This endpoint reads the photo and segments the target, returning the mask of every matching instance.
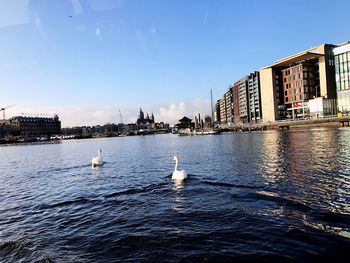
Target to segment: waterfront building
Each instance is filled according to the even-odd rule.
[[[9,122],[14,129],[18,130],[21,136],[27,138],[34,138],[44,136],[49,136],[54,135],[61,134],[61,122],[56,114],[53,118],[41,117],[34,117],[16,116],[9,119]]]
[[[239,108],[239,81],[232,85],[231,88],[232,95],[232,99],[233,121],[236,125],[237,124],[241,122]]]
[[[346,42],[338,47],[334,48],[333,52],[334,52],[335,76],[337,94],[338,111],[342,113],[346,113],[346,114],[350,113],[350,42]]]
[[[220,123],[223,124],[227,124],[227,120],[226,105],[226,97],[225,99],[226,94],[224,94],[222,98],[220,100]]]
[[[232,92],[230,87],[226,92],[225,94],[225,98],[226,102],[225,101],[226,111],[226,122],[229,126],[230,125],[233,123],[232,104]]]
[[[222,100],[217,100],[216,104],[215,105],[215,122],[216,124],[220,124],[220,101]]]
[[[174,125],[177,126],[175,127],[179,129],[194,128],[194,122],[193,124],[192,119],[187,118],[189,117],[184,116],[184,117],[180,119],[178,124]]]
[[[248,92],[249,108],[248,106],[249,114],[249,118],[250,122],[260,122],[262,117],[261,110],[261,103],[260,84],[260,80],[259,73],[260,72],[256,71],[254,72],[249,74],[248,79]]]
[[[265,67],[260,70],[261,99],[262,117],[264,122],[269,122],[284,119],[288,117],[293,117],[303,116],[308,109],[307,101],[315,97],[322,97],[330,99],[336,99],[335,71],[334,62],[333,49],[336,45],[327,44],[323,44],[281,59],[269,66]]]
[[[248,76],[246,76],[240,79],[238,84],[239,86],[239,111],[240,121],[244,123],[249,123],[250,121],[249,111],[248,92],[248,80],[249,80]]]
[[[337,109],[336,100],[334,99],[328,99],[321,97],[317,97],[319,98],[310,99],[307,104],[308,105],[309,115],[311,118],[315,118],[316,119],[322,117],[331,115],[335,115],[337,113]]]
[[[0,120],[0,138],[16,136],[19,136],[21,133],[19,126],[14,123],[10,120]]]
[[[204,119],[203,128],[203,129],[207,129],[212,128],[212,118],[208,115],[206,115]]]

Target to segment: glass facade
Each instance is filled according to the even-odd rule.
[[[335,55],[335,61],[336,79],[336,83],[338,102],[338,110],[343,113],[349,113],[350,111],[350,51],[341,54]]]

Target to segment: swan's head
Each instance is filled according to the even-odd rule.
[[[173,156],[173,160],[176,161],[178,161],[178,156],[174,155],[176,156]]]

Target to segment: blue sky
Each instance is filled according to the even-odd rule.
[[[209,88],[213,88],[214,99],[220,98],[230,84],[253,71],[267,65],[280,58],[322,43],[338,43],[350,40],[350,22],[349,18],[350,2],[345,0],[323,1],[306,0],[224,1],[197,0],[189,1],[153,0],[51,0],[0,0],[0,107],[17,104],[6,112],[8,117],[22,113],[33,114],[59,114],[63,126],[102,124],[109,122],[119,122],[118,108],[122,111],[124,121],[135,121],[140,106],[147,112],[154,112],[156,120],[173,122],[185,114],[192,118],[196,112],[209,113]]]

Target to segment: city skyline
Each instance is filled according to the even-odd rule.
[[[227,88],[240,78],[273,62],[279,58],[322,43],[340,43],[349,39],[347,29],[350,23],[346,18],[350,3],[339,0],[330,4],[326,1],[285,1],[283,6],[277,1],[251,1],[247,3],[204,1],[167,3],[160,1],[81,1],[77,0],[54,2],[19,0],[0,4],[0,45],[1,49],[0,76],[2,80],[0,107],[17,104],[5,112],[8,117],[22,113],[34,114],[38,113],[59,114],[63,126],[103,124],[107,122],[119,123],[119,108],[122,112],[124,122],[135,122],[140,107],[147,112],[153,112],[157,120],[173,123],[184,115],[192,117],[199,112],[205,114],[210,112],[209,91],[212,86],[215,100],[220,98]],[[286,15],[294,15],[301,19],[285,19]]]

